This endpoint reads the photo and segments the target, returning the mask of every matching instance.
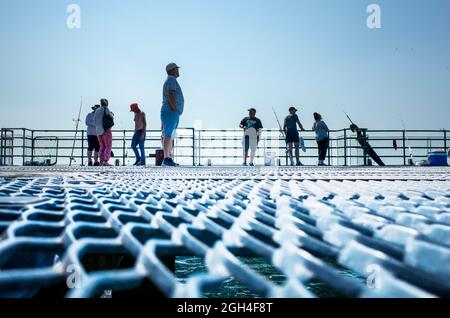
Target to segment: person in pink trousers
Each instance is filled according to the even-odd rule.
[[[99,155],[100,161],[100,166],[110,166],[109,161],[111,157],[112,143],[112,136],[111,127],[105,126],[106,123],[104,119],[106,115],[111,118],[111,122],[113,121],[114,115],[108,108],[108,99],[101,99],[101,107],[97,109],[95,113],[96,131],[100,145]]]

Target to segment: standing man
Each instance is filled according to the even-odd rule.
[[[243,165],[247,167],[247,162],[248,152],[251,148],[250,161],[250,166],[254,166],[254,160],[256,153],[258,143],[260,139],[263,127],[262,123],[261,123],[260,119],[256,118],[256,108],[251,108],[247,111],[249,111],[249,116],[244,118],[240,124],[240,128],[244,129],[243,144],[243,153],[244,161]]]
[[[289,154],[291,165],[292,166],[294,165],[293,156],[293,146],[295,147],[296,165],[299,166],[303,166],[299,158],[300,148],[300,138],[297,126],[302,130],[300,131],[305,131],[296,113],[298,111],[294,106],[289,109],[289,115],[285,118],[284,125],[283,129],[286,135],[286,142],[289,148]]]
[[[135,103],[130,105],[130,112],[134,112],[135,130],[132,140],[132,144],[131,146],[135,154],[136,158],[135,166],[145,166],[146,164],[145,146],[146,130],[147,126],[145,113],[141,111],[137,103]],[[137,146],[139,146],[140,154],[139,153]]]
[[[100,159],[100,166],[110,166],[109,161],[111,157],[112,143],[112,134],[111,129],[114,124],[113,120],[114,116],[108,107],[109,104],[107,99],[101,99],[101,107],[97,109],[95,113],[95,117],[96,131],[100,145],[99,155]]]
[[[88,166],[99,166],[100,164],[98,160],[99,156],[100,145],[97,136],[95,118],[95,113],[98,108],[100,108],[100,105],[96,105],[92,107],[92,111],[87,116],[85,122],[87,127],[88,145],[88,150],[87,154],[88,158]],[[94,162],[93,164],[92,157],[94,153]]]
[[[179,67],[176,63],[171,63],[166,66],[166,71],[168,75],[163,87],[163,101],[161,111],[161,117],[163,136],[163,140],[164,160],[162,165],[170,167],[177,166],[172,157],[173,138],[174,138],[179,123],[180,117],[183,113],[184,109],[184,98],[182,90],[177,81],[179,74]]]

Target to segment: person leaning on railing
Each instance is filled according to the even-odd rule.
[[[325,122],[323,121],[322,116],[318,113],[314,112],[316,113],[313,114],[315,122],[313,126],[313,131],[315,131],[317,144],[318,144],[318,165],[321,166],[326,166],[326,164],[324,163],[328,149],[329,145],[329,136],[328,138],[329,129]]]
[[[289,107],[289,115],[285,119],[283,129],[285,133],[286,138],[286,142],[288,145],[289,151],[289,155],[291,166],[294,166],[293,153],[293,148],[295,148],[296,166],[303,166],[303,164],[300,160],[300,136],[298,131],[297,126],[303,131],[305,131],[301,123],[297,114],[298,110],[294,107]]]

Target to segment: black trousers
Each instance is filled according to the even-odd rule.
[[[317,141],[318,146],[319,160],[325,160],[329,146],[329,138],[324,138],[323,140]]]

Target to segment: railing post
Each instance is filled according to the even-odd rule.
[[[199,166],[201,165],[201,161],[202,157],[201,158],[202,152],[201,154],[202,146],[202,131],[200,128],[199,133],[199,150],[198,148],[199,154],[199,163],[198,161]]]
[[[403,131],[403,154],[404,166],[406,166],[406,133],[404,129]]]
[[[11,139],[12,137],[11,142],[11,165],[14,166],[14,149],[15,143],[14,134],[14,130],[12,130],[11,133]]]
[[[122,165],[125,166],[126,164],[126,153],[125,155],[126,149],[126,130],[123,130],[123,149],[122,154],[123,152]],[[145,157],[145,152],[144,155]]]
[[[86,131],[82,130],[81,139],[81,166],[84,166],[84,159],[85,149],[84,151],[85,138],[84,134],[85,132]]]
[[[31,133],[31,160],[33,163],[34,159],[34,152],[35,144],[34,133],[34,129]]]
[[[193,166],[195,166],[196,159],[195,157],[196,153],[195,148],[195,128],[192,128],[192,137],[193,153]]]
[[[328,133],[328,164],[330,167],[331,163],[331,148],[332,150],[331,143],[330,132],[328,131],[327,135]]]
[[[363,165],[366,166],[368,165],[367,160],[367,152],[364,148],[363,151]],[[367,131],[365,128],[363,131],[363,137],[366,142],[368,142]]]
[[[344,166],[347,166],[347,129],[344,129]]]
[[[23,136],[22,152],[22,164],[24,167],[25,163],[25,150],[26,144],[25,137],[26,131],[25,133],[25,128],[21,129],[23,130],[23,134],[22,138]]]
[[[282,139],[284,139],[282,134],[279,134],[279,140],[283,141],[281,142],[282,146],[283,144],[285,145],[284,150],[285,154],[285,158],[286,166],[289,166],[290,155],[289,154],[288,146],[286,142],[287,141]]]
[[[4,149],[3,144],[3,127],[0,131],[0,166],[2,166],[4,161],[3,156]]]
[[[447,132],[444,128],[444,147],[445,151],[449,150],[447,148]]]

